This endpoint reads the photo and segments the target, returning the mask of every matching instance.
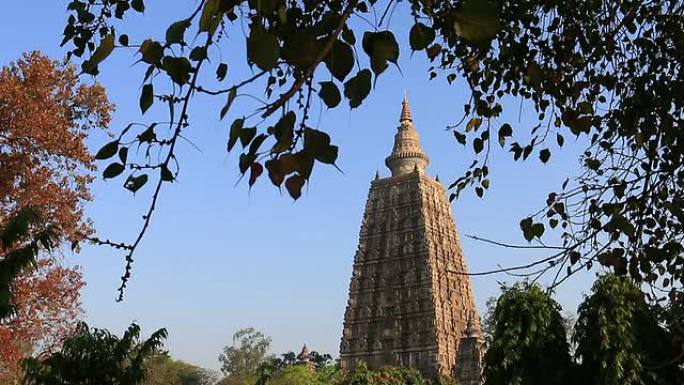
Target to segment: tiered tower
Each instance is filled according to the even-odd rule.
[[[483,339],[469,277],[463,274],[467,270],[446,192],[442,184],[426,174],[429,159],[422,150],[417,132],[414,127],[408,102],[404,97],[400,121],[392,152],[385,160],[392,175],[386,178],[377,177],[371,184],[360,233],[359,247],[355,256],[341,345],[341,364],[343,369],[351,369],[363,361],[370,367],[397,366],[417,368],[429,379],[439,374],[458,378],[462,385],[476,385],[481,383]]]

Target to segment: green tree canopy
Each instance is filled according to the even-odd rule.
[[[271,338],[258,331],[251,327],[238,330],[235,334],[234,332],[232,345],[224,347],[223,352],[219,357],[222,371],[226,377],[220,383],[225,384],[238,385],[255,383],[259,377],[259,373],[264,364],[271,362],[276,358],[268,354],[271,342]]]
[[[61,350],[46,357],[31,358],[24,361],[25,373],[25,384],[30,385],[53,385],[57,384],[86,385],[96,384],[101,385],[138,385],[142,384],[147,373],[146,368],[146,361],[159,351],[167,334],[166,329],[161,329],[151,334],[147,340],[140,340],[140,327],[136,324],[132,324],[120,338],[104,329],[91,328],[86,324],[82,322],[77,327],[75,334],[64,342]]]
[[[492,316],[489,323],[493,329],[488,348],[485,354],[485,366],[484,371],[485,385],[566,384],[570,382],[572,364],[563,321],[560,311],[560,305],[537,285],[524,283],[502,288],[502,294],[498,299]]]
[[[630,279],[609,274],[599,278],[594,285],[591,294],[580,304],[574,338],[577,348],[575,353],[577,360],[581,365],[583,383],[609,385],[674,384],[684,378],[684,372],[681,367],[683,361],[681,355],[681,340],[672,340],[673,333],[668,333],[660,325],[654,311],[646,303],[644,295]]]
[[[174,360],[167,354],[156,354],[146,362],[147,375],[143,385],[213,385],[218,381],[217,374],[209,370],[192,365],[180,360]]]

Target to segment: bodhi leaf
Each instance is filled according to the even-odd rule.
[[[349,79],[344,85],[344,96],[349,99],[349,104],[352,109],[360,106],[362,102],[367,96],[371,89],[371,70],[365,69],[358,72],[357,75]]]
[[[131,0],[131,7],[138,12],[143,13],[145,9],[144,3],[143,0]]]
[[[345,24],[342,31],[341,35],[343,40],[349,44],[353,46],[356,42],[356,38],[354,32]]]
[[[249,169],[256,159],[256,154],[248,153],[244,153],[240,155],[239,160],[239,169],[241,174],[243,174]]]
[[[103,38],[99,47],[95,51],[90,59],[94,65],[98,64],[108,57],[114,49],[114,34],[110,34]]]
[[[193,48],[189,56],[191,60],[195,61],[199,61],[203,60],[207,58],[207,52],[206,47],[202,46],[198,46],[198,47]]]
[[[120,174],[124,171],[125,167],[123,164],[117,163],[111,163],[103,172],[103,178],[106,179],[114,178]]]
[[[382,73],[388,66],[387,61],[396,64],[399,56],[399,46],[392,32],[388,31],[381,31],[379,32],[365,32],[363,37],[362,44],[364,50],[370,58],[371,63],[371,67],[376,76]]]
[[[253,140],[256,135],[256,131],[257,131],[256,127],[251,127],[249,128],[242,128],[239,135],[240,142],[243,148],[247,146]]]
[[[146,63],[151,64],[159,65],[163,56],[163,49],[162,45],[158,42],[154,41],[150,39],[146,39],[140,46],[139,51],[142,55],[141,60]]]
[[[129,44],[129,39],[128,35],[124,34],[123,34],[119,36],[118,40],[120,45],[127,47]]]
[[[220,119],[223,119],[227,113],[237,95],[237,89],[233,87],[229,93],[226,103],[222,108],[220,112]]]
[[[330,144],[330,137],[327,133],[317,130],[308,128],[305,132],[304,137],[304,148],[306,152],[310,154],[317,160],[323,163],[330,164],[334,164],[338,155],[338,147]]]
[[[251,164],[250,168],[249,187],[253,186],[257,179],[263,172],[263,167],[260,163],[256,162]]]
[[[160,173],[161,180],[164,181],[173,182],[174,178],[175,179],[172,173],[168,168],[166,165],[162,165]]]
[[[204,5],[200,19],[199,30],[201,32],[208,32],[211,36],[219,25],[221,19],[220,6],[220,0],[208,0]]]
[[[497,6],[494,0],[466,0],[459,10],[454,13],[454,29],[457,35],[468,41],[475,43],[480,43],[488,41],[497,35],[500,28]]]
[[[321,88],[319,92],[319,95],[324,102],[328,108],[333,108],[337,106],[341,101],[341,96],[340,92],[338,88],[334,83],[330,81],[320,82]]]
[[[540,151],[539,156],[540,159],[543,163],[547,163],[551,155],[550,150],[548,149],[544,149]]]
[[[107,159],[114,156],[117,152],[119,144],[119,140],[117,140],[108,143],[99,150],[95,156],[95,159],[102,160]]]
[[[165,38],[168,45],[174,44],[178,44],[185,45],[184,39],[184,35],[187,28],[191,26],[191,21],[186,19],[174,23],[170,25],[166,32]]]
[[[142,175],[135,177],[133,175],[129,176],[124,185],[125,188],[134,193],[138,191],[141,187],[145,185],[148,180],[148,175],[146,174],[142,174]]]
[[[190,62],[187,58],[183,57],[176,57],[166,56],[163,60],[163,68],[174,82],[180,85],[184,85],[189,81],[190,77],[190,73],[192,70],[192,66]]]
[[[512,136],[513,130],[512,132],[512,127],[509,123],[504,123],[499,130],[498,135],[499,143],[502,148],[504,147],[506,138]]]
[[[217,80],[220,81],[224,80],[227,74],[228,68],[228,67],[226,63],[220,63],[218,67],[217,66],[216,74]]]
[[[354,62],[354,54],[351,46],[339,40],[337,40],[334,44],[330,52],[325,59],[325,65],[333,76],[342,82],[353,68]]]
[[[139,102],[140,108],[143,114],[150,108],[153,103],[154,99],[153,89],[153,85],[154,84],[150,83],[143,86]]]
[[[279,43],[275,36],[255,26],[251,29],[250,34],[247,40],[247,54],[248,60],[259,68],[266,71],[273,69],[276,66],[280,51]]]
[[[301,190],[306,180],[301,176],[296,174],[291,176],[286,180],[285,185],[288,192],[293,199],[296,200],[301,196]]]
[[[121,162],[125,164],[127,160],[128,152],[128,148],[126,147],[121,147],[118,152],[119,158],[121,161]]]
[[[139,134],[137,138],[140,143],[150,143],[157,138],[154,129],[158,123],[154,123],[148,127],[145,131],[140,134]]]
[[[294,127],[296,116],[294,112],[290,111],[283,116],[275,125],[273,129],[273,134],[277,141],[270,151],[273,153],[280,153],[289,149],[292,145],[294,137]]]
[[[110,34],[103,38],[99,46],[93,53],[90,59],[82,63],[82,68],[85,73],[93,75],[97,74],[97,68],[99,63],[100,63],[110,55],[114,48],[114,41],[115,37],[114,34]]]
[[[409,39],[410,45],[413,50],[421,50],[425,49],[434,41],[435,37],[435,30],[421,23],[416,23],[411,29],[409,35]]]
[[[240,118],[234,121],[231,125],[231,127],[229,135],[229,139],[227,147],[227,150],[229,153],[236,143],[240,136],[244,123],[244,119]]]

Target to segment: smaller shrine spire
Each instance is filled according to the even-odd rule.
[[[467,324],[465,332],[466,337],[480,337],[482,333],[481,328],[479,317],[475,309],[471,308],[469,312],[468,317]]]

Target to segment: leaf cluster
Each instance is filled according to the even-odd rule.
[[[545,164],[554,160],[553,153],[563,147],[568,136],[586,148],[581,157],[582,173],[550,195],[545,209],[519,223],[525,240],[538,242],[549,228],[560,231],[564,252],[550,258],[551,266],[570,274],[598,263],[651,284],[659,283],[673,292],[684,282],[683,238],[684,176],[681,127],[684,103],[682,72],[684,29],[684,4],[677,0],[660,0],[643,3],[628,1],[525,1],[481,0],[437,1],[411,0],[409,10],[414,21],[407,34],[413,51],[423,51],[431,63],[430,79],[443,75],[450,84],[461,78],[472,95],[463,109],[463,118],[451,128],[458,143],[471,145],[476,157],[465,174],[450,185],[452,199],[471,186],[479,197],[490,187],[489,153],[498,146],[509,150],[514,162],[537,158]],[[147,148],[144,162],[125,161],[126,153],[105,171],[108,178],[133,170],[123,185],[135,193],[150,180],[156,180],[152,202],[140,232],[145,233],[162,183],[176,180],[179,169],[174,147],[185,128],[189,126],[188,105],[197,93],[226,98],[218,117],[224,118],[247,85],[262,85],[266,101],[249,116],[235,117],[229,126],[228,150],[240,141],[242,148],[237,167],[251,187],[266,172],[273,184],[298,200],[316,162],[336,165],[338,152],[327,132],[308,123],[316,93],[327,108],[339,107],[345,98],[350,108],[359,108],[390,63],[397,64],[400,54],[395,32],[382,23],[398,8],[393,0],[310,1],[306,0],[203,0],[191,14],[180,17],[166,29],[165,42],[147,38],[136,44],[120,33],[123,18],[131,11],[144,12],[143,0],[105,0],[101,2],[71,1],[63,44],[72,43],[70,55],[82,58],[82,71],[93,75],[108,56],[118,48],[136,49],[146,69],[140,96],[140,110],[144,113],[158,101],[168,108],[171,122],[167,133],[160,132],[163,124],[144,122],[130,132],[131,140],[118,139],[119,151],[134,143]],[[222,47],[242,24],[247,27],[245,57],[256,73],[248,79],[231,79],[229,64],[211,56],[214,47]],[[520,127],[504,114],[503,99],[518,99],[538,122],[531,127]],[[208,67],[221,86],[217,91],[197,82],[198,75]],[[349,23],[354,16],[366,21],[370,15],[382,14],[368,30]],[[128,278],[135,242],[131,246],[121,291]],[[150,161],[151,151],[162,154],[159,162]],[[156,92],[161,84],[172,89],[170,93]]]
[[[66,340],[60,350],[44,357],[26,359],[23,364],[25,369],[25,383],[31,385],[46,385],[66,383],[73,384],[132,385],[142,384],[147,373],[146,368],[146,361],[159,351],[167,335],[166,329],[161,329],[151,334],[147,340],[140,340],[140,326],[132,323],[121,338],[104,329],[91,328],[82,321],[77,327],[74,335]]]
[[[644,295],[630,278],[607,274],[597,279],[589,296],[580,304],[572,338],[576,348],[572,359],[569,353],[569,337],[565,330],[566,323],[560,313],[561,308],[552,298],[550,293],[533,284],[523,283],[504,288],[485,324],[490,328],[489,345],[485,355],[485,385],[541,383],[560,384],[623,384],[627,385],[676,384],[682,377],[683,340],[680,331],[663,325],[663,320],[677,313],[676,309],[665,310],[647,305]]]

